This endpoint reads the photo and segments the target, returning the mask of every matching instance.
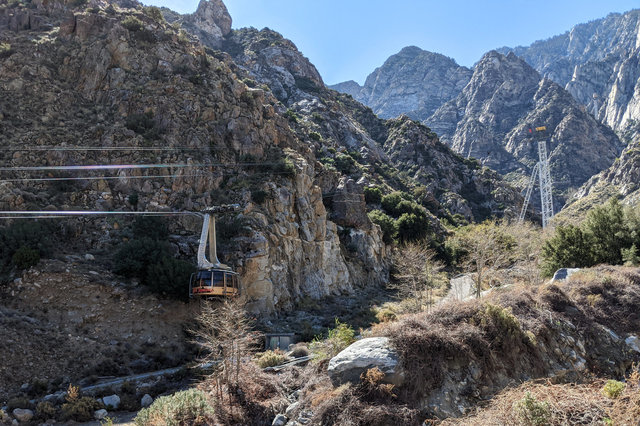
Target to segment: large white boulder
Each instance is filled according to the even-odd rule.
[[[404,373],[400,365],[398,355],[387,337],[374,337],[362,339],[352,344],[330,360],[328,368],[328,374],[335,387],[347,382],[355,383],[359,382],[360,375],[367,370],[376,367],[380,370],[385,373],[384,382],[393,384],[397,386],[401,385],[404,380]]]
[[[120,399],[118,395],[114,394],[115,395],[106,396],[102,398],[102,401],[105,406],[112,409],[117,410],[120,404]]]

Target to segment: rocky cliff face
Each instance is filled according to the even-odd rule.
[[[640,74],[638,59],[640,44],[640,10],[633,10],[623,14],[612,14],[604,18],[584,24],[577,25],[568,32],[543,41],[538,41],[527,47],[505,48],[499,50],[504,53],[512,51],[529,63],[544,76],[551,79],[564,87],[595,116],[618,132],[622,132],[640,118],[640,110],[638,93]]]
[[[472,73],[470,69],[458,65],[454,60],[443,55],[426,51],[414,46],[404,48],[398,53],[388,58],[382,66],[378,68],[367,77],[364,86],[360,87],[354,82],[346,82],[330,87],[336,90],[352,95],[355,99],[371,107],[375,113],[384,118],[390,118],[405,114],[413,119],[422,120],[430,116],[440,106],[447,101],[456,97],[468,82]]]
[[[522,185],[538,158],[537,147],[528,131],[529,127],[545,125],[549,130],[548,143],[552,177],[557,194],[556,209],[561,208],[567,189],[579,186],[594,174],[610,165],[622,149],[622,144],[611,130],[600,124],[589,114],[562,88],[549,80],[543,78],[525,62],[512,53],[506,56],[494,51],[486,54],[475,67],[473,77],[457,98],[448,102],[438,109],[426,122],[435,132],[441,135],[442,140],[464,156],[478,158],[486,165],[516,181],[520,179]]]
[[[597,205],[605,204],[611,197],[619,198],[623,204],[634,206],[640,205],[640,139],[636,137],[624,150],[618,159],[607,169],[589,179],[583,186],[578,189],[568,201],[562,213],[560,220],[565,221],[581,220],[589,209]]]
[[[299,138],[308,140],[319,160],[330,167],[337,166],[344,174],[363,185],[376,185],[390,191],[396,188],[421,188],[419,197],[435,216],[444,217],[453,214],[460,214],[470,220],[484,218],[491,214],[510,214],[510,208],[520,198],[513,189],[504,184],[497,175],[484,172],[475,162],[466,162],[442,144],[434,133],[405,116],[398,120],[385,121],[375,116],[372,111],[350,97],[326,89],[316,70],[292,43],[273,31],[267,29],[260,31],[250,29],[235,31],[227,39],[225,46],[240,68],[259,84],[272,88],[278,99],[289,107],[292,128],[296,130]],[[343,167],[340,163],[347,153],[354,166]],[[434,225],[439,228],[438,221],[433,217]],[[395,177],[399,170],[403,177]]]
[[[231,70],[237,66],[225,55],[214,56],[169,25],[137,9],[123,10],[116,6],[80,11],[58,5],[28,9],[18,6],[2,10],[10,21],[24,14],[41,16],[53,25],[55,31],[46,34],[30,27],[17,33],[4,26],[2,37],[10,43],[0,62],[0,84],[5,94],[0,101],[0,132],[7,148],[35,147],[43,149],[67,146],[131,147],[110,153],[83,150],[31,152],[3,151],[2,163],[8,166],[124,163],[190,163],[193,167],[171,169],[169,176],[143,180],[120,169],[112,176],[60,185],[49,182],[5,182],[0,196],[3,209],[72,208],[98,210],[130,210],[129,195],[138,194],[138,210],[198,210],[209,205],[240,201],[244,208],[233,229],[234,243],[224,246],[221,255],[241,273],[250,308],[257,313],[289,308],[305,295],[315,298],[386,280],[385,253],[379,228],[368,222],[344,232],[330,217],[323,203],[323,189],[339,192],[340,174],[325,169],[312,152],[291,128],[280,103],[267,91],[246,86]],[[86,247],[111,247],[113,227],[102,228],[89,224],[82,227],[80,244]],[[175,233],[197,233],[198,224],[172,223]],[[176,243],[185,256],[193,255],[193,238]],[[358,241],[348,256],[344,254],[345,237]],[[265,193],[264,201],[255,202],[252,193]],[[352,188],[354,197],[362,197],[362,188]],[[137,174],[154,176],[156,170],[150,169]]]

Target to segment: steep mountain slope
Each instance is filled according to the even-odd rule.
[[[430,209],[432,229],[441,236],[444,232],[437,218],[460,214],[470,219],[508,213],[522,198],[496,176],[486,173],[447,149],[424,125],[416,128],[423,151],[413,169],[407,157],[394,155],[392,147],[404,145],[402,134],[351,98],[325,88],[319,73],[288,40],[269,30],[229,30],[231,19],[221,2],[204,0],[194,14],[183,16],[165,11],[171,26],[154,10],[131,2],[99,3],[86,10],[55,1],[26,7],[16,2],[0,10],[3,49],[0,61],[0,85],[5,95],[0,100],[0,132],[6,148],[0,155],[2,163],[12,167],[80,164],[189,164],[173,168],[106,172],[53,171],[48,176],[23,173],[18,177],[72,177],[90,180],[60,181],[9,180],[3,183],[0,199],[1,209],[176,210],[198,210],[211,205],[236,202],[244,207],[239,215],[221,218],[220,257],[240,272],[249,308],[256,313],[290,309],[302,298],[354,291],[357,286],[377,284],[387,279],[386,251],[381,232],[368,218],[362,187],[376,184],[386,193],[400,188],[412,193]],[[127,219],[118,222],[73,220],[59,222],[60,252],[97,249],[112,254],[126,237]],[[183,219],[170,222],[175,253],[193,260],[199,223]],[[393,166],[395,157],[408,172],[400,174]],[[234,55],[212,50],[220,45]],[[101,267],[110,266],[107,255]],[[60,150],[63,145],[80,149]]]
[[[338,84],[330,87],[336,90],[352,95],[355,99],[372,108],[377,115],[384,118],[390,118],[405,114],[413,119],[422,120],[433,114],[437,108],[447,101],[454,98],[468,82],[473,72],[469,69],[459,65],[452,59],[440,54],[426,51],[414,46],[404,48],[398,53],[389,57],[382,66],[373,71],[366,79],[365,84],[361,87],[353,81]]]
[[[623,204],[635,206],[640,205],[640,141],[637,137],[633,142],[628,145],[611,167],[594,176],[585,183],[569,200],[562,213],[561,220],[583,219],[586,211],[595,206],[603,204],[611,197],[618,197]]]
[[[384,252],[380,231],[367,220],[362,193],[353,196],[363,200],[353,208],[362,212],[364,221],[350,231],[359,238],[361,253],[354,252],[346,259],[336,223],[329,220],[317,174],[327,192],[336,192],[341,174],[326,169],[315,160],[313,151],[292,131],[280,105],[269,92],[248,87],[232,73],[233,62],[222,54],[218,59],[170,25],[140,9],[121,9],[116,6],[80,11],[55,3],[30,9],[18,5],[2,10],[7,22],[27,18],[32,27],[16,33],[4,27],[2,36],[11,46],[0,62],[0,83],[5,95],[0,99],[2,115],[0,126],[5,148],[1,162],[8,166],[87,164],[116,164],[183,163],[193,167],[175,167],[165,174],[153,168],[132,173],[141,175],[170,174],[171,178],[139,179],[121,169],[106,179],[71,182],[65,185],[54,182],[3,182],[2,209],[59,209],[132,210],[129,196],[136,193],[138,210],[197,210],[212,205],[238,201],[245,210],[231,221],[233,244],[223,244],[221,256],[241,273],[250,308],[257,313],[289,308],[302,297],[318,298],[335,292],[352,291],[354,285],[381,282],[386,279]],[[87,235],[84,240],[61,240],[68,245],[114,250],[124,235],[100,224],[75,221],[79,233]],[[177,236],[175,249],[193,257],[194,240],[199,224],[174,220],[172,230]],[[124,146],[132,148],[110,152],[75,150],[69,151],[13,152],[22,147],[54,148],[62,145],[107,147]],[[33,27],[37,21],[48,22],[53,31]],[[67,176],[87,176],[70,172]]]
[[[473,77],[457,98],[446,103],[425,121],[437,133],[441,135],[442,140],[464,156],[478,158],[486,165],[503,174],[511,174],[510,178],[523,184],[522,178],[528,175],[537,160],[537,147],[527,129],[533,126],[546,126],[549,130],[549,147],[552,177],[557,191],[556,210],[562,206],[567,189],[578,187],[594,174],[609,166],[622,149],[622,145],[614,133],[594,119],[562,88],[549,80],[543,78],[525,62],[511,53],[507,57],[493,50],[486,54],[475,67]]]
[[[466,162],[441,143],[431,130],[405,117],[395,120],[384,121],[375,116],[371,110],[347,96],[325,88],[317,71],[289,40],[270,30],[243,29],[234,31],[227,37],[224,47],[233,57],[236,63],[258,83],[274,88],[274,95],[287,106],[296,117],[291,124],[301,139],[307,139],[313,145],[317,158],[325,164],[336,164],[344,153],[348,153],[357,166],[347,174],[356,181],[370,185],[379,185],[387,191],[400,188],[412,192],[421,187],[419,197],[434,214],[442,218],[459,213],[469,220],[486,218],[490,214],[501,215],[513,211],[520,201],[518,193],[503,183],[498,175],[481,170],[476,163]]]
[[[640,43],[640,10],[633,10],[622,14],[610,14],[605,18],[577,25],[565,33],[543,41],[538,41],[527,47],[505,48],[499,49],[503,54],[512,51],[529,63],[544,76],[553,80],[565,88],[597,118],[619,132],[636,125],[636,121],[640,118],[640,69],[638,62]]]

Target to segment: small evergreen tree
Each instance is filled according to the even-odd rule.
[[[592,245],[591,235],[585,233],[581,228],[571,225],[564,227],[558,227],[554,236],[545,242],[542,249],[542,256],[544,260],[542,266],[542,275],[549,277],[558,269],[568,267],[570,268],[592,266],[593,260],[591,249]]]

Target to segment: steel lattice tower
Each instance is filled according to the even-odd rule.
[[[554,214],[553,208],[552,189],[552,184],[548,159],[546,145],[546,141],[538,141],[539,165],[539,179],[541,199],[542,219],[542,224],[543,228],[546,228]]]
[[[524,203],[519,218],[519,222],[523,222],[527,209],[533,188],[535,184],[536,177],[539,178],[540,193],[541,197],[542,219],[542,227],[546,228],[554,214],[553,208],[552,185],[546,144],[546,140],[538,140],[538,146],[539,162],[534,166],[526,193]],[[544,135],[544,131],[546,131],[546,127],[539,127],[535,130],[540,135]]]

